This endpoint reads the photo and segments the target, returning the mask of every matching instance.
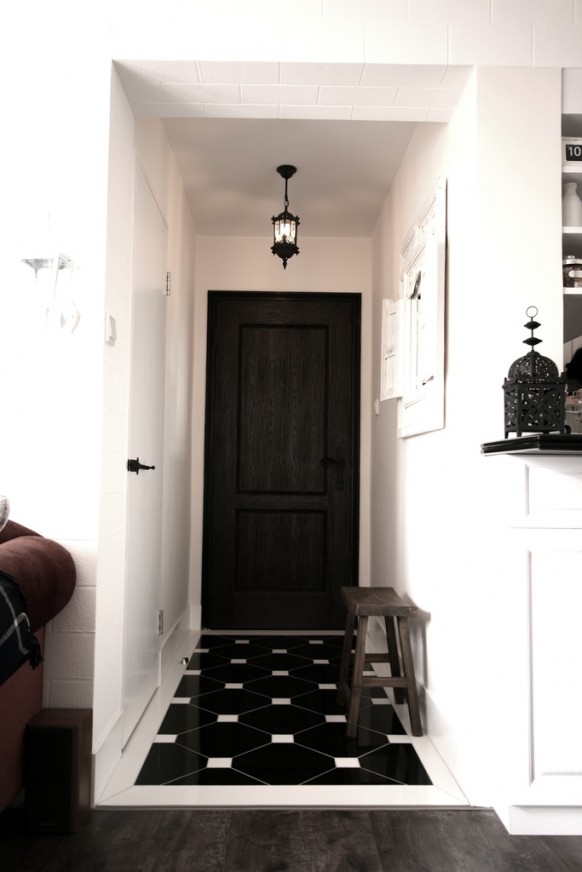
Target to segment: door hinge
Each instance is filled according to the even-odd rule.
[[[166,275],[166,279],[165,290],[164,292],[166,296],[170,296],[171,294],[171,272],[167,270]]]
[[[164,628],[164,614],[163,610],[158,610],[158,634],[159,636],[163,636]]]

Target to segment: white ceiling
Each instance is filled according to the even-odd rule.
[[[296,165],[298,172],[289,182],[289,209],[301,218],[300,236],[369,237],[417,124],[448,121],[466,83],[471,68],[462,67],[359,64],[268,63],[169,61],[122,61],[116,65],[135,115],[161,118],[183,180],[196,229],[199,235],[249,236],[271,235],[271,217],[283,208],[284,183],[275,168],[284,163]]]

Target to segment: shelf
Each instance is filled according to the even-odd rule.
[[[481,444],[481,453],[486,455],[499,454],[556,455],[562,456],[575,455],[582,455],[582,435],[572,434],[568,435],[554,434],[529,434],[531,435],[505,439]]]

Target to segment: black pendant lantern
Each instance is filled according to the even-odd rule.
[[[532,306],[525,311],[530,320],[524,326],[530,330],[530,336],[522,341],[532,348],[527,354],[513,362],[503,385],[505,397],[505,438],[513,431],[518,436],[532,432],[548,434],[553,432],[568,433],[565,422],[565,403],[566,377],[563,372],[560,376],[557,365],[550,359],[534,351],[534,346],[540,343],[541,339],[534,337],[533,333],[541,324],[533,319],[538,313],[537,307]]]
[[[294,255],[300,253],[297,244],[297,230],[300,222],[299,218],[288,211],[289,204],[287,190],[287,181],[296,173],[296,167],[289,165],[282,165],[277,167],[277,171],[285,181],[284,211],[272,218],[274,234],[274,242],[271,248],[273,254],[278,255],[283,261],[284,268],[286,268],[287,260]]]

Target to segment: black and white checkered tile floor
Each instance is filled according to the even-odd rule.
[[[433,784],[384,689],[368,689],[362,697],[357,738],[346,739],[346,709],[336,703],[342,636],[321,635],[217,635],[206,633],[201,636],[136,779],[135,786],[304,785],[429,785]]]

